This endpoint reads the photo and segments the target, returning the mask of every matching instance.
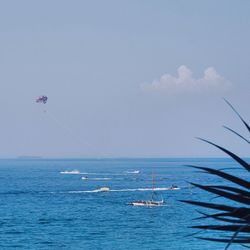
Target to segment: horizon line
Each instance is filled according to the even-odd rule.
[[[158,157],[152,156],[119,156],[101,157],[97,156],[89,157],[79,157],[77,156],[73,157],[69,157],[51,156],[52,157],[46,156],[16,156],[14,157],[0,157],[0,160],[56,160],[60,159],[65,160],[71,159],[88,160],[98,160],[127,159],[232,159],[231,157],[227,156],[156,156]],[[241,157],[247,159],[249,158],[250,160],[250,156],[243,156]]]

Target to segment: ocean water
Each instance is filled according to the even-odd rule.
[[[205,223],[191,220],[199,216],[195,207],[179,201],[183,199],[210,201],[211,195],[190,186],[187,182],[193,182],[207,184],[221,183],[219,179],[196,171],[184,165],[191,164],[219,168],[229,167],[241,176],[249,174],[239,169],[238,165],[229,159],[181,159],[30,159],[0,160],[0,249],[89,249],[125,250],[129,249],[164,250],[168,249],[173,250],[189,249],[194,250],[217,249],[224,249],[225,245],[206,241],[198,240],[193,236],[187,236],[197,231],[188,227],[200,223]],[[154,199],[163,199],[167,202],[165,206],[151,208],[147,207],[134,207],[127,204],[131,201],[141,199],[150,199],[152,194],[152,171],[154,178],[154,187],[161,189],[154,193]],[[180,190],[167,190],[172,184],[180,186]],[[96,192],[102,187],[109,187],[111,192]],[[78,170],[80,174],[64,174],[60,172]],[[234,245],[229,249],[246,249],[240,246]],[[138,175],[132,172],[136,170],[140,171]],[[211,236],[211,234],[201,234],[200,236]],[[82,177],[89,177],[83,181]]]

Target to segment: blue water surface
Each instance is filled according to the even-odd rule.
[[[213,196],[190,186],[189,181],[204,184],[221,184],[221,180],[209,175],[201,173],[185,165],[194,165],[218,168],[233,168],[234,173],[244,177],[249,173],[240,170],[238,165],[230,159],[188,159],[181,158],[177,159],[22,159],[0,160],[0,249],[90,249],[125,250],[129,249],[164,250],[168,249],[173,250],[189,249],[193,250],[224,249],[226,245],[199,240],[192,236],[187,236],[197,231],[188,227],[206,222],[191,220],[200,216],[196,211],[196,207],[180,202],[187,199],[209,201]],[[154,178],[154,188],[170,187],[172,184],[180,186],[181,190],[172,190],[158,191],[154,193],[154,199],[166,200],[166,206],[149,208],[145,207],[135,207],[128,205],[129,201],[140,199],[151,199],[152,192],[143,188],[152,188],[152,171]],[[81,192],[99,190],[102,186],[110,188],[111,192]],[[77,170],[82,174],[63,174],[59,172]],[[197,236],[219,236],[218,231],[211,234],[202,234]],[[230,249],[246,249],[237,245],[233,245]],[[140,174],[127,173],[138,169]],[[81,177],[89,177],[83,181]]]

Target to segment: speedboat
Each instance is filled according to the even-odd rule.
[[[128,171],[125,173],[130,174],[139,174],[141,172],[139,170],[135,170],[133,171]]]
[[[78,170],[74,170],[70,171],[66,170],[67,171],[62,171],[59,173],[64,174],[80,174],[80,171]]]

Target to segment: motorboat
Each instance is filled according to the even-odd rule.
[[[80,174],[80,171],[78,170],[74,170],[70,171],[66,170],[67,171],[62,171],[59,173],[64,174]]]
[[[130,174],[139,174],[141,172],[139,170],[135,170],[133,171],[128,171],[125,173]]]

